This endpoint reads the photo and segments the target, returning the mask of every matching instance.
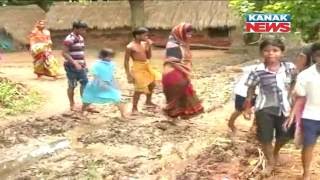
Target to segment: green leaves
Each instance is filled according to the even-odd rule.
[[[32,110],[33,107],[41,101],[41,98],[38,93],[37,93],[33,91],[28,92],[21,84],[17,84],[13,83],[12,82],[5,79],[1,78],[0,85],[0,116],[11,115]]]

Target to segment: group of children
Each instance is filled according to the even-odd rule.
[[[270,174],[279,160],[279,151],[295,134],[296,138],[302,137],[303,147],[302,152],[303,172],[303,179],[310,179],[310,166],[312,158],[312,154],[317,138],[320,134],[320,43],[315,43],[310,47],[309,58],[314,59],[308,63],[309,68],[296,67],[293,63],[283,60],[283,55],[285,48],[284,42],[277,38],[267,38],[260,45],[260,52],[263,60],[257,64],[242,68],[233,69],[233,70],[245,73],[236,86],[235,91],[235,110],[230,117],[228,125],[232,131],[236,132],[235,121],[242,113],[246,119],[254,119],[258,140],[267,159],[266,173]],[[79,82],[81,86],[80,91],[83,100],[82,111],[97,112],[90,105],[94,103],[115,103],[120,110],[122,118],[128,118],[124,106],[121,102],[121,94],[114,77],[115,65],[112,61],[114,54],[113,50],[105,48],[99,52],[99,58],[93,65],[90,71],[94,78],[90,82],[87,76],[88,72],[84,54],[85,44],[83,36],[87,27],[85,23],[78,21],[73,23],[73,30],[64,40],[63,56],[65,60],[64,65],[68,81],[68,96],[71,110],[75,110],[74,91]],[[192,66],[191,59],[190,49],[187,41],[191,26],[185,23],[174,28],[166,50],[167,57],[171,58],[169,75],[173,90],[181,89],[181,93],[174,93],[172,101],[165,88],[166,98],[171,108],[178,108],[170,110],[171,116],[195,114],[201,113],[203,109],[194,92],[188,76]],[[133,98],[132,114],[138,113],[138,102],[141,94],[146,94],[146,106],[156,107],[151,99],[156,80],[160,80],[160,74],[151,68],[149,61],[151,57],[151,41],[147,38],[147,28],[137,28],[133,33],[134,40],[127,45],[124,60],[124,65],[129,83],[134,83],[135,92]],[[188,104],[193,103],[192,107],[184,107],[182,101]],[[130,58],[134,61],[131,71],[129,67]],[[189,96],[183,97],[185,92],[189,92]],[[179,75],[179,83],[175,80]],[[275,135],[275,145],[272,144]],[[163,81],[164,86],[168,81]],[[177,49],[174,53],[171,49]],[[173,45],[169,45],[172,40]],[[254,118],[250,116],[254,113]]]
[[[85,42],[83,36],[87,27],[85,23],[80,21],[73,23],[73,31],[65,38],[64,43],[63,56],[65,59],[64,66],[68,81],[68,96],[71,110],[75,110],[74,91],[79,81],[80,84],[80,93],[83,101],[82,112],[99,112],[90,105],[94,103],[117,103],[123,119],[131,118],[126,115],[124,106],[121,102],[120,92],[116,85],[113,75],[115,70],[115,66],[112,60],[114,53],[111,49],[102,49],[99,54],[99,59],[92,67],[91,72],[94,78],[89,82],[87,75],[88,71],[84,55]],[[175,46],[166,49],[166,51],[170,50],[170,53],[166,53],[167,59],[164,64],[168,71],[163,74],[162,82],[165,96],[167,101],[167,106],[163,109],[163,113],[173,118],[181,117],[186,119],[199,114],[203,112],[203,108],[192,87],[190,79],[187,76],[191,68],[191,52],[188,44],[188,40],[191,36],[192,25],[186,23],[182,23],[173,28],[170,38],[174,39]],[[156,108],[159,106],[152,102],[152,97],[153,91],[156,86],[156,82],[161,80],[161,74],[150,66],[150,60],[152,55],[151,46],[152,42],[148,37],[148,29],[141,27],[136,29],[132,32],[133,40],[126,47],[124,59],[124,66],[128,82],[134,84],[134,91],[131,115],[139,115],[138,104],[141,94],[146,94],[146,101],[145,105],[149,108]],[[132,66],[128,66],[131,58]],[[170,71],[168,68],[170,64]]]
[[[279,151],[288,141],[294,137],[296,139],[301,138],[303,145],[302,151],[303,177],[304,180],[310,179],[310,166],[312,158],[312,153],[317,139],[320,133],[320,43],[314,43],[310,49],[310,57],[314,60],[309,65],[309,67],[297,69],[294,64],[283,59],[283,53],[285,49],[285,45],[280,39],[274,38],[270,38],[263,41],[260,45],[260,52],[263,59],[261,63],[242,69],[236,68],[245,73],[238,83],[235,89],[235,111],[231,116],[228,123],[229,128],[234,132],[236,129],[234,124],[235,120],[239,115],[243,114],[246,119],[250,119],[254,108],[254,120],[256,125],[257,131],[256,130],[258,140],[267,159],[267,165],[265,173],[269,174],[273,171],[276,164],[279,163]],[[275,136],[275,145],[272,144]]]

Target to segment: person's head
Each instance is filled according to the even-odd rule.
[[[39,20],[38,22],[37,20],[36,27],[40,30],[46,29],[45,28],[45,20]]]
[[[179,41],[183,42],[187,42],[192,36],[192,31],[193,29],[191,24],[187,23],[180,23],[180,24],[176,26],[172,29],[171,34]]]
[[[268,63],[269,62],[275,62],[280,61],[283,56],[283,53],[285,49],[285,46],[282,40],[278,38],[268,38],[264,40],[261,43],[259,48],[260,52],[264,59],[264,62]]]
[[[80,21],[77,21],[73,22],[72,27],[74,33],[77,34],[84,35],[88,26],[86,23],[79,20]]]
[[[311,47],[312,58],[313,58],[316,63],[320,65],[320,43],[318,42],[316,43],[314,43]]]
[[[99,58],[102,59],[106,59],[110,60],[114,57],[115,53],[112,49],[106,48],[102,48],[104,49],[100,50],[99,54]]]
[[[146,41],[148,39],[148,35],[149,31],[147,28],[143,27],[140,27],[138,28],[134,30],[133,30],[132,34],[134,38],[134,39],[142,41]]]

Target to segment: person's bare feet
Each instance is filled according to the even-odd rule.
[[[134,120],[134,118],[132,116],[128,115],[122,115],[120,118],[120,120]]]
[[[274,155],[275,165],[280,166],[282,166],[286,164],[290,161],[290,159],[289,161],[290,157],[283,155],[279,156],[281,155]]]
[[[302,176],[302,180],[311,180],[310,174],[308,173],[304,173]]]
[[[93,107],[87,107],[86,110],[87,112],[94,113],[100,113],[100,111],[99,111]]]
[[[265,177],[267,177],[271,176],[274,170],[274,166],[269,164],[270,165],[267,164],[265,169],[262,171],[262,175]]]
[[[132,109],[131,115],[136,116],[142,114],[136,109]]]
[[[158,107],[158,105],[153,103],[154,102],[146,102],[146,104],[145,104],[147,107],[154,108]]]
[[[75,104],[71,104],[70,107],[70,111],[76,111],[76,109]]]
[[[233,132],[231,133],[236,133],[236,129],[237,130],[233,123],[232,124],[229,120],[228,125],[229,129]]]
[[[36,79],[39,80],[40,80],[42,76],[41,75],[37,75]]]

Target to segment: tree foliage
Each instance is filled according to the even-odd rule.
[[[243,16],[247,13],[257,12],[266,13],[286,13],[291,15],[292,19],[291,25],[293,32],[300,32],[304,41],[310,41],[315,40],[320,38],[318,33],[319,29],[320,19],[320,15],[319,11],[320,7],[320,0],[230,0],[230,6],[236,10],[239,14],[239,15]]]

